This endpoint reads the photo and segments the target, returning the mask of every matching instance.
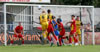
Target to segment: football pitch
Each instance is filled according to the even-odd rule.
[[[20,46],[16,45],[18,46],[14,45],[12,46],[0,46],[0,52],[100,52],[100,45],[93,45],[79,46],[63,46],[59,47],[55,46],[51,47],[48,45],[18,45]]]

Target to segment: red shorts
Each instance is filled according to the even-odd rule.
[[[49,33],[53,32],[54,30],[52,26],[48,26],[47,31]]]
[[[60,31],[60,35],[63,36],[65,35],[65,31]]]
[[[77,30],[71,30],[70,35],[73,35],[76,31]]]
[[[14,37],[18,38],[16,37],[21,38],[23,37],[22,34],[17,34],[19,35],[14,34]]]

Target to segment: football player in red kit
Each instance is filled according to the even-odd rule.
[[[57,19],[58,27],[60,32],[59,37],[59,46],[61,46],[63,44],[61,43],[62,39],[67,39],[68,41],[68,36],[65,36],[65,30],[63,25],[61,21],[59,20],[61,19]]]
[[[20,21],[18,26],[16,26],[16,28],[14,30],[14,37],[16,38],[18,38],[16,37],[21,38],[22,42],[23,45],[24,43],[23,34],[24,36],[23,26],[22,26]],[[10,44],[13,44],[14,42],[15,41],[11,40]]]
[[[48,34],[47,35],[47,39],[51,42],[51,46],[53,46],[53,42],[50,37],[49,35],[51,32],[53,36],[57,42],[57,47],[59,45],[56,35],[55,35],[53,26],[52,22],[52,18],[55,17],[51,14],[51,10],[49,9],[47,10],[48,14],[48,26],[47,30]]]
[[[72,44],[72,38],[73,36],[75,45],[78,45],[78,41],[75,36],[76,32],[76,25],[75,16],[73,14],[71,17],[72,20],[70,22],[66,23],[66,24],[70,23],[71,25],[70,24],[71,31],[69,37],[69,42],[71,46]]]

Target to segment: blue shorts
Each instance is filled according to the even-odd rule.
[[[59,35],[59,31],[57,30],[53,32],[56,34],[54,35],[58,36]]]

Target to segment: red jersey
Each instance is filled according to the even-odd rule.
[[[61,22],[58,26],[58,28],[61,28],[60,35],[64,36],[65,35],[65,31],[64,27],[62,23]]]
[[[61,30],[61,31],[65,31],[64,27],[62,23],[61,23],[57,26],[62,29]]]
[[[53,27],[52,24],[51,20],[49,20],[48,28],[49,27]]]
[[[21,33],[23,31],[23,27],[21,26],[17,26],[15,29],[15,30],[17,33]]]
[[[48,33],[53,32],[54,31],[51,20],[50,20],[48,24],[48,28],[47,29]]]
[[[64,27],[62,23],[61,22],[58,26],[58,28],[61,28],[60,35],[64,36],[65,35],[65,31]]]
[[[71,30],[75,30],[76,32],[76,23],[75,19],[71,20],[73,21],[70,26],[71,28]]]

